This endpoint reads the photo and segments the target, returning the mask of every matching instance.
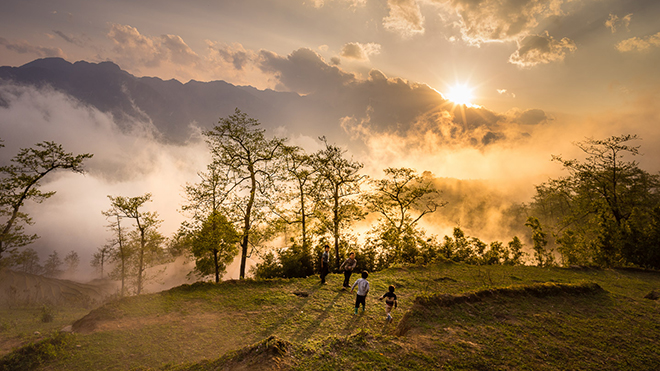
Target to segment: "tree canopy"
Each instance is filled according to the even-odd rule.
[[[69,170],[78,173],[84,173],[83,164],[85,160],[91,158],[93,154],[84,154],[76,155],[66,152],[61,145],[54,142],[47,141],[36,144],[33,148],[22,148],[11,160],[11,164],[0,167],[0,260],[3,253],[17,247],[24,246],[33,242],[38,236],[25,234],[24,226],[33,223],[28,214],[21,212],[21,209],[28,200],[39,203],[53,196],[55,192],[42,192],[39,188],[43,179],[50,173],[59,169]]]

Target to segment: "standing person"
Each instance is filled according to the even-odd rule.
[[[386,309],[386,313],[387,315],[386,320],[387,322],[391,322],[393,318],[392,319],[391,313],[393,306],[395,309],[398,305],[397,298],[396,294],[394,294],[395,288],[393,285],[390,285],[387,292],[382,296],[379,300],[385,299]]]
[[[349,255],[349,258],[344,261],[340,267],[341,268],[339,269],[344,271],[344,280],[343,287],[345,288],[349,288],[349,282],[352,272],[355,267],[357,263],[357,261],[355,258],[355,253],[351,252]]]
[[[320,271],[321,284],[326,284],[326,283],[325,279],[329,271],[329,251],[330,247],[326,244],[324,247],[324,253],[322,254],[321,261],[321,273]]]
[[[366,305],[366,296],[369,290],[369,282],[367,281],[368,273],[369,272],[363,271],[360,279],[356,280],[354,284],[351,287],[351,294],[356,285],[358,287],[357,291],[355,307],[355,314],[358,314],[358,309],[361,303],[362,307],[362,313],[364,313]]]

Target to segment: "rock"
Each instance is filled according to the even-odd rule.
[[[660,290],[654,290],[652,291],[644,297],[644,298],[652,300],[656,300],[660,299]]]
[[[309,295],[309,293],[302,291],[294,291],[293,294],[300,297],[308,297]]]
[[[69,326],[66,326],[59,331],[61,332],[67,333],[71,333],[73,332],[72,325],[67,325]]]

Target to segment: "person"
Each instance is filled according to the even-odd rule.
[[[369,290],[369,282],[367,281],[368,273],[369,272],[363,271],[360,278],[351,286],[351,294],[356,286],[357,286],[357,291],[355,307],[355,314],[358,314],[358,309],[361,303],[362,307],[362,313],[364,313],[366,308],[366,297]]]
[[[398,306],[397,297],[395,293],[394,294],[395,288],[393,285],[390,285],[387,292],[378,300],[382,300],[385,299],[386,308],[386,312],[387,316],[385,321],[390,322],[394,319],[391,315],[392,308],[396,308]]]
[[[355,258],[355,254],[354,252],[350,252],[349,257],[344,261],[340,267],[341,268],[339,269],[344,271],[344,279],[343,286],[344,288],[348,288],[350,287],[349,282],[352,272],[355,267],[357,263],[357,261]]]
[[[324,253],[322,254],[321,261],[321,273],[320,271],[321,284],[326,284],[326,283],[325,279],[329,271],[329,251],[330,247],[326,244],[324,247]]]

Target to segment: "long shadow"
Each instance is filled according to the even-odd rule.
[[[309,300],[312,298],[313,294],[317,292],[320,287],[316,286],[309,290],[308,296],[298,299],[297,303],[289,310],[285,312],[275,321],[272,324],[265,328],[260,332],[261,336],[269,336],[273,334],[280,326],[290,319],[292,314],[299,312],[302,308],[306,306]]]
[[[335,304],[338,299],[346,293],[342,291],[339,291],[322,312],[307,327],[300,332],[296,339],[298,342],[302,342],[308,339],[319,329],[322,322],[329,316],[329,312]]]

